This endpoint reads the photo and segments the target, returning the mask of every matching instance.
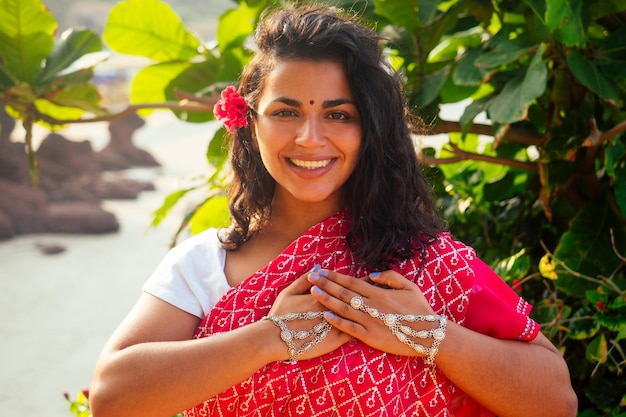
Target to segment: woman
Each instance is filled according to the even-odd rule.
[[[398,82],[384,60],[376,33],[324,7],[278,10],[261,20],[255,38],[258,51],[242,75],[239,93],[229,88],[215,111],[233,133],[230,150],[234,176],[230,192],[231,229],[207,231],[182,243],[168,254],[145,286],[141,298],[107,344],[98,362],[91,391],[93,417],[169,416],[187,408],[186,415],[423,416],[574,416],[576,403],[565,362],[528,315],[530,307],[512,292],[470,249],[445,234],[428,186],[418,168],[409,132],[407,112]]]

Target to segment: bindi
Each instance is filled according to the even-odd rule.
[[[309,103],[311,105],[312,105],[316,102],[314,100],[310,100]]]

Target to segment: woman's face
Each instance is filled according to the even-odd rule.
[[[268,171],[276,182],[275,203],[303,202],[308,204],[323,203],[337,211],[342,205],[341,188],[355,169],[362,140],[361,119],[353,98],[342,64],[332,61],[289,60],[278,63],[268,75],[259,98],[256,121],[253,125],[255,144]]]

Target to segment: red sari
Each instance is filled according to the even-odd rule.
[[[434,366],[427,366],[422,358],[393,355],[372,348],[357,340],[352,340],[334,351],[310,360],[301,360],[294,364],[279,362],[268,364],[246,380],[185,412],[186,417],[205,416],[444,416],[494,416],[455,386]],[[538,325],[527,317],[531,307],[522,300],[487,267],[477,259],[473,250],[444,233],[420,255],[399,264],[395,270],[418,285],[437,314],[443,314],[456,323],[496,337],[532,340],[539,331]],[[366,276],[370,271],[354,258],[346,243],[349,221],[345,211],[339,213],[312,227],[266,266],[229,291],[216,305],[200,324],[195,337],[200,338],[227,331],[258,321],[267,314],[280,291],[317,264],[340,273],[358,277]]]

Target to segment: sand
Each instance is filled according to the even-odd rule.
[[[116,214],[121,226],[119,233],[100,235],[34,235],[22,236],[0,243],[0,415],[15,417],[67,417],[71,415],[62,393],[68,392],[73,399],[80,390],[89,386],[97,357],[106,340],[138,298],[141,286],[163,256],[185,210],[197,201],[198,195],[186,199],[162,225],[155,229],[148,229],[152,212],[160,206],[166,194],[190,183],[208,170],[204,152],[217,124],[194,124],[177,121],[169,112],[158,112],[148,118],[148,123],[134,134],[135,144],[151,152],[164,166],[159,169],[136,169],[128,173],[136,177],[153,180],[158,190],[143,192],[137,200],[104,202],[104,207]],[[69,138],[79,140],[90,139],[95,149],[103,147],[108,141],[107,125],[100,123],[73,127],[61,133]],[[44,255],[35,247],[39,243],[64,245],[67,249],[58,255]]]

